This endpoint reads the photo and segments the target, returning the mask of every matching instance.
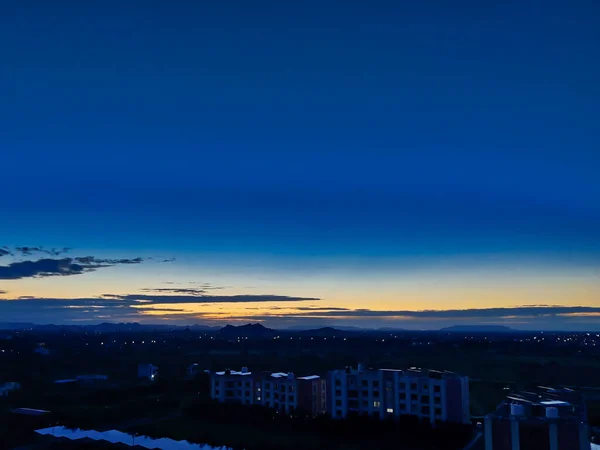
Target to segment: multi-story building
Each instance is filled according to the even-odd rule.
[[[414,415],[433,424],[440,422],[469,423],[470,419],[468,378],[453,373],[413,368],[407,370],[385,369],[367,369],[360,364],[357,370],[348,367],[343,370],[336,370],[328,373],[328,400],[327,409],[333,418],[344,418],[350,415],[369,415],[381,418]]]
[[[211,374],[211,397],[222,402],[232,401],[248,405],[263,405],[287,414],[297,411],[306,411],[313,415],[325,413],[326,395],[325,381],[319,376],[315,375],[300,377],[295,377],[293,373],[284,373],[280,372],[274,373],[251,373],[246,366],[240,371],[227,370]]]
[[[541,387],[531,391],[509,395],[498,407],[496,411],[485,417],[484,436],[486,450],[590,450],[589,430],[583,398],[575,391],[568,389],[557,389]]]

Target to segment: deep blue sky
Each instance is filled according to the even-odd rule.
[[[506,269],[530,273],[537,290],[558,273],[579,282],[577,293],[564,287],[564,299],[552,299],[566,305],[591,304],[598,291],[600,249],[600,133],[598,110],[600,97],[600,4],[583,0],[571,5],[555,1],[461,2],[357,2],[353,1],[257,2],[129,2],[5,1],[1,6],[0,131],[0,246],[65,246],[109,258],[146,256],[176,258],[178,282],[193,274],[208,282],[206,267],[237,268],[228,281],[242,294],[257,272],[269,281],[259,285],[262,293],[318,297],[337,307],[351,297],[353,307],[393,306],[397,294],[399,309],[419,309],[420,304],[393,282],[406,266],[439,272],[439,264],[471,271],[461,282],[468,288],[481,279],[472,268],[488,267],[487,280]],[[82,276],[0,282],[7,298],[16,295],[75,297],[98,295],[98,290],[71,285]],[[540,292],[497,298],[494,284],[483,307],[546,303]],[[291,285],[285,277],[323,265],[333,271],[325,286],[309,280]],[[477,301],[435,300],[445,286],[431,280],[436,287],[423,307],[441,309],[471,307]],[[362,273],[361,297],[341,282],[351,274],[355,281]],[[372,278],[379,269],[387,274],[385,289]],[[120,292],[148,287],[138,282],[119,286]]]

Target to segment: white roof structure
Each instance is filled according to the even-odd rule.
[[[309,375],[311,376],[300,377],[297,379],[306,380],[311,380],[318,379],[321,377],[317,375]]]
[[[563,406],[570,405],[570,403],[565,401],[553,400],[550,400],[546,401],[541,401],[540,403],[541,405],[550,406]]]
[[[230,375],[239,375],[244,376],[251,375],[251,372],[246,372],[236,371],[232,370],[231,372],[230,370]],[[220,371],[222,372],[215,372],[216,375],[225,375],[225,371]]]
[[[288,375],[288,373],[278,372],[274,373],[272,373],[271,376],[277,378],[287,377]]]

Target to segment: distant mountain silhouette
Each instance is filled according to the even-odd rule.
[[[263,326],[262,324],[258,323],[254,324],[250,323],[245,325],[239,326],[227,325],[217,332],[217,335],[222,338],[229,339],[234,339],[238,337],[261,338],[270,338],[277,335],[277,331]]]
[[[492,333],[511,332],[515,331],[515,330],[505,326],[497,325],[457,325],[453,326],[440,329],[440,331],[447,332],[487,332]]]

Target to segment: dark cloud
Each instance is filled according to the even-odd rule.
[[[55,248],[47,249],[41,246],[37,247],[29,247],[25,246],[23,247],[16,247],[15,250],[23,256],[30,256],[36,253],[41,253],[46,254],[50,256],[58,256],[71,250],[68,248]]]
[[[304,312],[299,313],[283,314],[287,317],[352,318],[390,318],[413,319],[483,319],[524,318],[568,315],[579,314],[600,314],[600,307],[572,306],[522,306],[521,307],[454,310],[424,310],[420,311],[402,310],[389,310],[381,311],[366,309],[327,308],[299,307],[294,309]],[[277,314],[267,314],[262,318],[277,317]]]
[[[114,265],[125,264],[137,264],[142,263],[144,259],[140,257],[131,259],[101,259],[91,256],[86,256],[84,257],[77,257],[73,259],[78,263],[98,267],[105,267]]]
[[[12,280],[26,278],[37,278],[55,276],[63,276],[78,275],[96,270],[100,268],[108,267],[123,264],[137,264],[143,262],[142,258],[128,259],[99,259],[90,256],[88,257],[55,259],[47,258],[34,261],[23,261],[11,263],[7,266],[0,266],[0,279],[5,279]]]
[[[0,290],[0,295],[7,294],[7,291],[3,290]]]
[[[150,288],[142,289],[143,292],[154,292],[182,294],[195,295],[199,296],[206,292],[204,289],[184,288],[156,288],[154,289]]]
[[[0,247],[0,257],[8,255],[12,255],[12,254],[6,247],[2,247],[1,249]]]
[[[136,294],[122,295],[106,294],[102,296],[125,301],[151,303],[239,303],[262,302],[288,302],[311,301],[318,301],[318,298],[310,298],[286,296],[266,294],[262,295],[240,295],[226,296],[204,295],[158,295]]]
[[[321,307],[308,306],[304,307],[295,307],[296,310],[303,311],[351,311],[347,308],[337,307]]]

